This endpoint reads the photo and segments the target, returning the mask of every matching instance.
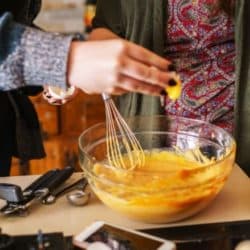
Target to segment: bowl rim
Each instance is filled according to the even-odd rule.
[[[201,124],[208,125],[212,128],[214,128],[219,131],[220,131],[228,136],[229,139],[235,144],[236,144],[235,138],[227,131],[224,129],[220,127],[209,122],[197,119],[182,117],[183,116],[169,115],[146,115],[144,116],[138,115],[136,116],[131,117],[127,118],[125,118],[124,117],[125,121],[134,119],[139,118],[149,118],[153,116],[155,118],[167,118],[173,120],[174,120],[174,118],[178,119],[193,122],[191,121],[198,123],[196,124]],[[86,129],[79,135],[78,140],[78,145],[81,151],[84,151],[82,147],[81,139],[91,130],[95,129],[94,128],[102,126],[106,124],[105,120],[104,122],[100,122],[91,126]]]
[[[232,143],[232,145],[231,150],[227,153],[226,157],[229,158],[233,153],[235,147],[236,149],[236,142],[233,136],[227,131],[220,127],[210,123],[206,121],[195,119],[171,115],[153,115],[156,118],[179,119],[186,121],[194,122],[198,125],[201,124],[208,125],[212,128],[214,128],[218,131],[220,132],[221,131],[224,135],[225,133]],[[78,146],[80,151],[86,154],[86,156],[91,162],[92,160],[90,156],[89,158],[89,155],[86,150],[83,149],[81,141],[84,136],[90,131],[95,129],[96,128],[101,126],[105,126],[105,122],[101,122],[94,125],[93,125],[85,130],[81,133],[78,139]],[[191,172],[195,170],[196,171],[205,168],[203,167],[208,168],[213,166],[216,164],[218,164],[226,158],[224,158],[214,162],[198,167],[192,170],[186,169],[181,169],[183,170]],[[121,171],[121,173],[128,173],[129,170],[120,168],[115,168],[117,167],[106,165],[111,169],[109,170]],[[125,119],[125,120],[136,119],[137,117],[142,118],[150,118],[153,116],[152,115],[149,115],[145,116],[136,116]],[[137,170],[136,173],[146,175],[147,173]],[[83,171],[86,171],[92,174],[93,174],[90,170],[89,172],[85,167]],[[136,132],[137,134],[142,133],[147,131],[139,131],[141,132]],[[165,172],[166,174],[170,174],[171,172],[170,170],[169,172]],[[150,172],[147,174],[154,174],[154,172]],[[172,171],[172,173],[177,173],[177,171]],[[99,177],[98,176],[94,174],[97,179]]]

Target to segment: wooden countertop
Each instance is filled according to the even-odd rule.
[[[35,234],[40,228],[45,232],[62,232],[66,235],[70,235],[78,233],[86,226],[97,220],[102,220],[119,225],[135,229],[141,229],[165,227],[180,225],[184,225],[208,223],[229,221],[250,220],[250,180],[242,171],[239,167],[235,166],[230,177],[222,191],[217,197],[205,210],[190,218],[177,223],[165,224],[147,224],[130,220],[122,216],[105,206],[93,195],[88,205],[81,207],[75,207],[69,204],[65,197],[61,197],[54,205],[42,205],[33,203],[30,209],[30,213],[27,217],[9,216],[0,215],[0,226],[4,232],[12,235],[23,234]],[[14,183],[24,187],[31,183],[37,176],[19,176],[15,177],[4,177],[0,178],[0,183]],[[0,208],[6,203],[0,200]],[[76,173],[72,178],[76,178],[80,175]]]

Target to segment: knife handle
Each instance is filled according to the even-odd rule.
[[[51,181],[51,179],[55,177],[55,175],[61,170],[57,169],[54,169],[47,172],[34,181],[27,187],[25,188],[23,192],[24,196],[28,196],[33,195],[36,190],[41,189],[45,187],[46,187],[47,183]]]
[[[43,187],[47,189],[49,193],[58,187],[64,182],[73,174],[74,170],[74,168],[70,166],[68,166],[63,169],[59,170],[50,180],[46,185],[47,186]]]
[[[4,183],[0,183],[0,199],[6,200],[8,202],[18,203],[24,200],[24,199],[21,187],[13,184]]]

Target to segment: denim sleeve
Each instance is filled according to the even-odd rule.
[[[11,90],[26,86],[39,86],[47,84],[64,88],[67,86],[67,78],[66,80],[67,67],[68,53],[72,39],[72,36],[67,36],[46,32],[14,22],[11,13],[0,14],[0,90]]]

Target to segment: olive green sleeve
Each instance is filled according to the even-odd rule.
[[[110,30],[114,33],[120,36],[122,36],[122,14],[120,0],[97,0],[97,2],[96,13],[92,23],[94,29],[97,28],[106,28]]]
[[[250,149],[250,32],[249,28],[250,18],[250,0],[237,0],[236,17],[236,21],[235,26],[236,34],[235,38],[236,40],[237,54],[236,65],[236,71],[237,79],[236,77],[235,98],[236,102],[235,113],[236,134],[237,146],[237,163],[250,175],[250,155],[248,152],[247,148]]]

